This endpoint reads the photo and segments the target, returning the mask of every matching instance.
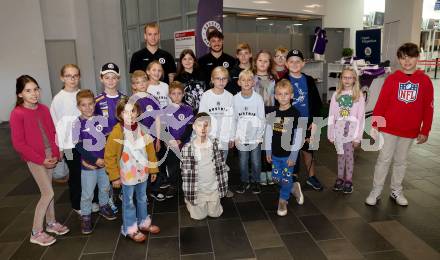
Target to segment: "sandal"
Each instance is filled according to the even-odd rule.
[[[149,225],[148,227],[144,227],[140,226],[139,229],[140,230],[143,232],[148,232],[152,234],[158,234],[160,232],[160,228],[158,226],[154,225]]]
[[[136,233],[128,234],[127,236],[134,241],[140,243],[144,242],[146,240],[146,236],[142,233],[138,231],[134,232]]]

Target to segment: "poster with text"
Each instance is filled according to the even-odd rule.
[[[372,64],[379,64],[381,55],[381,29],[372,29],[370,30],[364,30],[356,31],[356,55],[358,58],[365,59],[366,62]]]

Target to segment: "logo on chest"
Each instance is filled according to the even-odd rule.
[[[418,93],[419,86],[418,82],[417,84],[415,84],[409,81],[405,83],[399,83],[398,94],[398,100],[399,100],[406,103],[407,104],[416,101]]]

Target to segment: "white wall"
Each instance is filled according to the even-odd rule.
[[[325,6],[325,14],[323,18],[323,28],[350,28],[350,34],[349,47],[355,50],[355,40],[356,30],[363,30],[363,18],[364,0],[327,0],[327,4]]]
[[[269,0],[270,4],[257,4],[253,3],[253,0],[224,0],[223,3],[224,8],[229,9],[255,10],[272,12],[293,13],[297,14],[320,15],[325,15],[325,6],[328,1],[334,1],[332,0],[312,0],[314,1],[306,0]]]
[[[81,87],[90,89],[96,93],[96,85],[97,83],[94,71],[94,59],[92,41],[92,36],[90,28],[90,20],[87,0],[40,0],[41,8],[41,13],[43,18],[44,32],[44,36],[46,40],[64,40],[68,39],[75,40],[76,50],[78,65],[81,70]]]
[[[121,79],[120,80],[120,90],[124,93],[128,93],[126,85],[126,69],[123,40],[122,29],[121,11],[120,0],[89,0],[89,8],[92,36],[94,58],[96,75],[98,75],[103,64],[110,62],[113,62],[117,64],[120,70]],[[99,85],[98,89],[98,93],[101,89]],[[97,81],[98,86],[100,81]]]
[[[0,4],[0,31],[1,35],[0,40],[0,84],[2,92],[0,96],[0,121],[8,121],[10,112],[14,106],[15,100],[15,84],[16,78],[22,74],[28,74],[34,77],[38,82],[42,90],[42,102],[49,105],[51,98],[51,92],[49,84],[49,76],[44,39],[43,26],[40,9],[39,1],[25,0],[3,0]]]

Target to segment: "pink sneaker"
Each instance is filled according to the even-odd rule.
[[[48,224],[46,227],[46,232],[55,233],[53,234],[59,235],[63,235],[69,232],[70,231],[69,228],[57,222],[51,224]]]
[[[32,236],[31,234],[30,241],[32,243],[37,244],[41,246],[49,246],[56,242],[56,239],[52,236],[49,235],[43,231],[41,231]]]

